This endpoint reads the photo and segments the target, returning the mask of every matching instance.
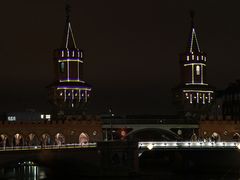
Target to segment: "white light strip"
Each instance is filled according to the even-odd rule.
[[[206,64],[202,63],[188,63],[183,65],[186,66],[197,65],[201,65],[206,66]]]
[[[65,48],[68,48],[68,44],[69,36],[69,26],[70,22],[68,25],[67,33],[67,37],[66,41]]]
[[[205,104],[205,93],[203,93],[203,104]]]
[[[69,71],[70,67],[69,69],[69,61],[67,61],[67,79],[69,79],[69,73],[70,75]]]
[[[222,141],[220,142],[216,142],[212,141],[212,142],[199,141],[193,142],[195,141],[175,141],[177,142],[169,141],[156,141],[150,142],[139,142],[137,147],[142,149],[145,148],[150,150],[154,149],[175,148],[181,148],[179,149],[186,148],[238,148],[239,150],[240,146],[240,143],[236,142],[226,142]],[[149,149],[149,147],[151,144],[151,149]]]
[[[64,89],[64,103],[66,100],[66,89]]]
[[[74,90],[72,90],[72,101],[74,98]]]
[[[199,93],[197,91],[196,95],[197,93],[197,103],[199,103]]]
[[[89,88],[83,88],[79,87],[81,88],[73,87],[74,88],[68,87],[58,87],[57,90],[62,90],[60,89],[67,90],[86,90],[91,91],[91,89]]]
[[[190,104],[192,104],[192,98],[193,100],[192,95],[192,94],[190,94]]]
[[[194,65],[192,63],[192,84],[194,84]]]
[[[66,79],[68,80],[60,80],[60,82],[79,82],[84,83],[86,82],[78,79],[74,80]]]
[[[194,52],[192,51],[193,47],[193,41],[194,37],[195,37],[197,45],[198,51],[199,53],[200,51],[200,50],[197,38],[195,31],[194,27],[193,29],[192,27],[192,34],[191,43],[190,52]]]
[[[201,67],[201,82],[203,85],[203,65],[199,66]]]
[[[83,63],[83,61],[79,59],[65,59],[63,60],[58,60],[58,62],[79,62]]]
[[[81,97],[80,88],[79,91],[79,103],[81,101]]]
[[[207,86],[209,84],[205,83],[185,83],[185,85],[206,85]]]
[[[186,92],[193,92],[206,93],[213,93],[215,91],[209,91],[205,90],[207,91],[203,90],[183,90],[184,94]]]
[[[77,62],[77,69],[78,73],[77,71],[78,80],[80,78],[79,75],[80,74],[79,69],[79,62]]]
[[[85,102],[87,102],[87,97],[88,99],[87,95],[87,91],[85,91]]]
[[[73,33],[70,22],[69,23],[69,28],[73,39],[74,47],[74,48],[78,48],[76,46],[75,40],[73,34]]]

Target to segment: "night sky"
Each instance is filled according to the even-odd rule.
[[[179,81],[179,63],[178,54],[185,51],[190,28],[190,18],[189,11],[194,9],[197,34],[201,50],[208,53],[207,72],[208,83],[219,89],[226,88],[227,85],[240,77],[240,56],[239,51],[240,45],[240,13],[239,9],[240,3],[234,0],[230,2],[215,0],[196,0],[192,1],[180,0],[163,1],[157,0],[123,0],[119,1],[107,0],[71,0],[71,21],[78,47],[84,51],[84,80],[93,86],[93,95],[89,107],[89,111],[95,113],[104,113],[110,106],[116,114],[170,114],[175,112],[171,104],[172,100],[171,88],[177,85]],[[49,109],[46,86],[53,82],[53,49],[60,47],[63,35],[65,20],[65,13],[64,0],[53,0],[47,1],[41,0],[1,1],[0,12],[1,23],[0,34],[0,58],[1,62],[0,71],[1,92],[0,97],[0,111],[21,111],[25,109],[35,109],[39,111],[44,111]]]

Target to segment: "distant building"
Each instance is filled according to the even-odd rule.
[[[206,69],[207,55],[205,52],[201,51],[197,37],[196,30],[195,26],[193,22],[193,14],[192,19],[189,40],[186,51],[180,55],[180,61],[179,59],[180,65],[180,83],[174,90],[174,99],[177,109],[179,113],[185,116],[199,117],[202,115],[206,115],[210,110],[210,108],[214,100],[214,92],[213,88],[209,86],[206,80]]]
[[[67,115],[80,114],[83,112],[87,102],[88,102],[90,96],[91,88],[83,79],[83,52],[78,48],[74,38],[73,30],[72,29],[69,14],[69,8],[67,5],[66,11],[67,17],[66,15],[66,20],[64,36],[62,46],[54,51],[54,61],[55,75],[55,79],[54,83],[49,86],[49,98],[54,107],[54,112],[59,115]]]
[[[213,115],[215,115],[215,117],[219,117],[216,119],[235,120],[240,120],[240,80],[235,81],[237,82],[231,83],[230,83],[228,87],[226,89],[219,91],[218,91],[215,104],[213,108]]]

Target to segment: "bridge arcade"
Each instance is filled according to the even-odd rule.
[[[75,143],[81,143],[94,142],[98,141],[102,139],[102,129],[100,120],[96,117],[81,117],[81,116],[76,119],[69,119],[58,121],[54,121],[24,122],[6,122],[2,121],[0,124],[0,147],[13,146],[30,146],[39,145],[43,146],[50,145],[59,145]]]

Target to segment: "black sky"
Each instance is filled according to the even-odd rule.
[[[179,73],[178,54],[185,50],[190,27],[189,11],[193,9],[196,13],[195,20],[200,49],[208,53],[208,83],[220,89],[224,88],[230,83],[240,77],[240,60],[239,56],[240,33],[239,10],[240,2],[236,0],[230,2],[213,0],[180,0],[161,1],[157,0],[123,0],[119,1],[107,0],[71,0],[72,11],[71,16],[72,26],[79,48],[84,49],[84,76],[86,81],[93,86],[93,95],[90,106],[91,112],[105,112],[110,106],[115,113],[126,114],[170,114],[174,109],[171,103],[171,89],[179,82]],[[49,1],[37,0],[1,1],[0,12],[1,25],[0,32],[0,80],[1,84],[0,103],[0,111],[18,111],[30,108],[41,110],[48,110],[46,86],[53,81],[53,66],[52,51],[60,46],[63,34],[65,21],[64,0],[53,0]]]

